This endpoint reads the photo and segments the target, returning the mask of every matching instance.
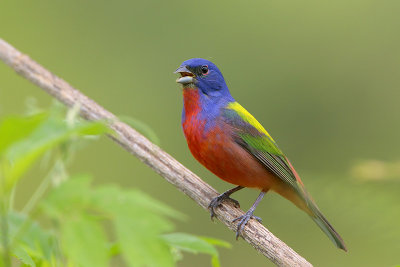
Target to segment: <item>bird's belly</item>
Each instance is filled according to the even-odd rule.
[[[228,135],[224,131],[216,130],[209,133],[204,137],[195,134],[189,135],[185,133],[190,151],[196,159],[208,169],[220,178],[230,183],[246,187],[257,188],[263,190],[268,190],[280,181],[254,158],[254,157],[241,147]]]

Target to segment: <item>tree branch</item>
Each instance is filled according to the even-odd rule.
[[[121,122],[111,113],[58,77],[53,74],[31,59],[14,48],[0,38],[0,59],[22,76],[29,80],[69,107],[79,104],[81,116],[89,120],[106,120],[110,122],[108,126],[117,134],[109,137],[150,167],[178,189],[184,193],[206,210],[210,201],[218,195],[215,190],[172,157],[129,126]],[[275,236],[262,225],[255,220],[250,220],[242,233],[244,239],[258,251],[279,266],[313,266]],[[244,214],[241,210],[235,207],[229,202],[216,209],[217,218],[232,230],[236,230],[237,223],[232,223],[233,219]]]

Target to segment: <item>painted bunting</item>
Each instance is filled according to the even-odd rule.
[[[261,192],[251,208],[243,215],[233,220],[238,222],[236,234],[236,239],[251,218],[261,221],[259,217],[254,216],[253,212],[266,193],[270,190],[274,191],[290,201],[310,216],[339,249],[347,250],[345,244],[340,236],[322,214],[305,188],[299,176],[288,159],[278,147],[275,141],[257,120],[232,97],[221,72],[212,62],[199,58],[193,58],[182,63],[175,73],[179,73],[181,77],[175,80],[183,86],[183,101],[182,126],[190,151],[199,162],[221,179],[237,186],[213,199],[209,206],[212,219],[214,215],[214,210],[224,201],[229,199],[238,205],[237,201],[230,198],[231,194],[246,187],[259,189]]]

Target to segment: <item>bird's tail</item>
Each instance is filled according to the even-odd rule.
[[[346,245],[341,237],[336,231],[333,227],[323,215],[319,210],[315,203],[310,199],[307,204],[310,209],[312,214],[310,214],[311,217],[321,229],[337,247],[344,250],[345,251],[347,251]]]

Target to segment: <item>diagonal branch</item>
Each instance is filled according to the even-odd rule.
[[[79,104],[81,116],[89,120],[106,120],[111,122],[107,126],[115,131],[115,135],[109,137],[150,167],[165,179],[196,202],[205,209],[213,198],[217,196],[217,192],[210,186],[172,157],[129,126],[121,122],[111,113],[58,77],[53,74],[31,59],[17,50],[0,38],[0,59],[22,76],[29,80],[69,107]],[[294,251],[262,225],[255,220],[251,220],[245,228],[242,234],[244,239],[258,251],[279,266],[313,266]],[[241,210],[235,207],[229,202],[216,209],[217,218],[229,228],[235,231],[237,223],[232,223],[233,219],[244,214]]]

